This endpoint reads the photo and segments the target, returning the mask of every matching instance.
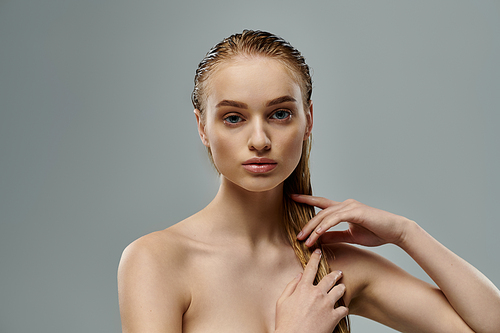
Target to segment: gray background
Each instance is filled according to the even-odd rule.
[[[198,139],[190,98],[194,70],[206,51],[222,38],[245,28],[269,30],[284,37],[303,52],[314,71],[315,124],[312,163],[315,193],[338,201],[350,198],[412,218],[439,240],[484,272],[497,286],[500,282],[497,202],[500,198],[499,112],[500,104],[500,4],[496,1],[205,1],[201,0],[173,1],[74,0],[0,1],[0,332],[116,332],[120,330],[116,285],[116,270],[121,252],[128,243],[146,233],[167,227],[204,207],[216,192],[218,180]],[[419,277],[428,279],[407,255],[390,244],[376,250]],[[393,330],[367,320],[352,317],[354,332],[389,332]]]

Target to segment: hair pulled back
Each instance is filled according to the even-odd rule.
[[[191,96],[193,105],[197,109],[203,114],[205,110],[205,96],[209,74],[214,72],[220,64],[236,58],[238,56],[265,56],[276,60],[282,63],[301,87],[302,95],[306,108],[308,108],[312,93],[312,80],[310,74],[309,68],[300,52],[283,39],[268,32],[260,31],[245,30],[240,34],[235,34],[225,39],[211,48],[204,58],[199,64],[194,79],[195,86]]]
[[[277,60],[284,65],[292,77],[300,85],[305,111],[309,108],[312,92],[312,81],[309,68],[300,52],[282,38],[265,31],[244,30],[242,33],[231,35],[210,49],[197,68],[194,80],[194,89],[191,97],[194,108],[199,110],[203,121],[206,107],[206,101],[207,87],[210,75],[214,73],[221,64],[242,56],[262,56]],[[291,199],[290,194],[312,194],[312,188],[310,178],[309,160],[311,147],[311,136],[303,142],[301,158],[297,166],[290,176],[284,182],[284,205],[283,228],[296,255],[303,267],[307,264],[314,249],[309,249],[304,243],[297,240],[296,236],[308,221],[316,215],[313,207],[295,202]],[[324,254],[321,259],[315,280],[316,284],[331,271],[326,258],[331,254],[322,249]],[[350,333],[349,322],[347,317],[341,320],[332,333]],[[341,298],[336,306],[345,304]],[[323,248],[318,240],[317,247]],[[212,157],[209,149],[210,159]]]

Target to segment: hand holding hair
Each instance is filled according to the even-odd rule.
[[[454,331],[481,332],[498,332],[500,322],[497,318],[500,307],[500,291],[484,275],[471,265],[448,249],[419,227],[417,223],[401,216],[367,206],[351,199],[341,202],[332,201],[325,198],[306,195],[292,195],[293,200],[302,203],[321,208],[320,212],[306,224],[297,237],[300,241],[304,239],[307,246],[312,246],[320,237],[323,244],[343,242],[369,246],[376,246],[388,243],[392,243],[399,246],[415,260],[436,284],[444,295],[446,300],[459,317],[454,317],[454,322],[462,329]],[[342,222],[346,222],[350,225],[346,231],[327,231]],[[441,311],[445,311],[446,306],[438,307]]]
[[[342,272],[338,271],[334,271],[325,276],[316,286],[313,284],[321,257],[321,251],[318,249],[313,252],[310,260],[305,268],[303,273],[301,273],[289,283],[278,300],[276,307],[276,332],[284,332],[288,333],[309,331],[314,326],[314,332],[319,332],[331,333],[340,320],[348,314],[348,310],[345,306],[334,307],[335,303],[344,295],[345,289],[344,284],[335,284],[342,278]]]
[[[291,195],[294,201],[321,208],[322,210],[313,218],[307,223],[297,237],[300,240],[306,240],[305,244],[310,247],[320,238],[323,244],[343,242],[368,246],[377,246],[388,243],[400,245],[404,242],[406,229],[412,221],[404,217],[365,205],[353,199],[349,199],[343,202],[337,202],[322,197],[318,197],[307,195]],[[342,222],[347,222],[349,226],[348,230],[338,231],[327,231]]]

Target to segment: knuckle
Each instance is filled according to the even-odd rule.
[[[328,224],[328,220],[323,220],[316,228],[314,232],[315,232],[316,235],[319,235],[323,233],[327,230],[329,229]]]
[[[346,288],[344,284],[340,284],[336,286],[338,287],[337,291],[339,296],[339,298],[343,296],[346,290]]]
[[[335,283],[337,281],[338,277],[338,273],[336,272],[332,272],[330,273],[323,278],[325,279],[331,284]]]
[[[329,214],[335,212],[338,208],[339,207],[331,206],[329,207],[328,207],[321,211],[319,212],[325,214]]]
[[[335,277],[329,274],[322,279],[319,284],[321,284],[324,288],[329,290],[334,286],[335,282]]]
[[[324,215],[328,212],[331,207],[327,207],[327,208],[321,210],[316,213],[316,216],[319,217],[323,216]]]
[[[350,213],[348,212],[340,212],[337,214],[337,218],[339,221],[343,221],[347,219]]]
[[[318,264],[320,260],[318,255],[317,254],[313,254],[310,258],[308,263],[307,264],[305,269],[308,270],[316,270],[317,264]]]
[[[341,298],[344,294],[346,290],[345,286],[344,284],[340,284],[333,287],[330,293],[335,300],[336,301]]]
[[[324,297],[325,296],[324,294],[319,288],[315,287],[313,290],[313,292],[311,293],[314,299],[318,300]]]

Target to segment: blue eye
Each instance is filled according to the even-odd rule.
[[[284,120],[290,117],[291,116],[291,112],[284,110],[277,110],[272,116],[273,119],[282,120]]]
[[[227,122],[231,124],[235,124],[241,121],[241,117],[236,115],[230,115],[223,119]]]

